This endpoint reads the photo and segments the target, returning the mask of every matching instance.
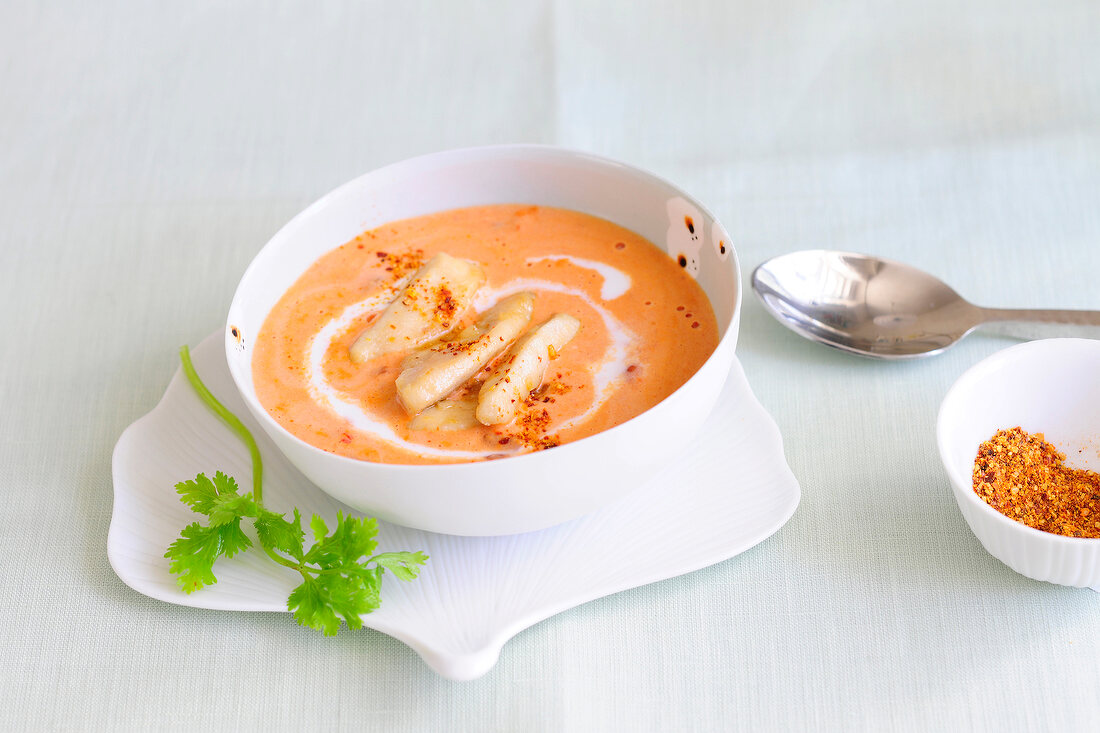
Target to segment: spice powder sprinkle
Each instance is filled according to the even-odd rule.
[[[1030,434],[1016,427],[1008,430],[999,430],[992,438],[980,444],[973,472],[973,487],[975,492],[993,508],[1012,519],[1039,530],[1072,537],[1100,538],[1100,473],[1065,466],[1065,454],[1046,441],[1042,433]]]

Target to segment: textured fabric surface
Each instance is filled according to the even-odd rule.
[[[369,630],[328,639],[298,628],[283,614],[240,614],[179,608],[142,597],[119,582],[106,561],[105,544],[112,503],[110,452],[122,429],[154,406],[175,368],[176,348],[218,329],[243,268],[272,233],[310,201],[357,174],[412,155],[456,146],[519,141],[558,144],[616,157],[672,179],[712,208],[733,236],[746,273],[772,255],[814,246],[872,252],[936,271],[972,300],[989,305],[1100,308],[1100,5],[1094,2],[807,1],[440,3],[48,3],[10,0],[0,7],[0,465],[5,478],[0,526],[0,691],[0,729],[418,730],[1087,729],[1100,711],[1100,595],[1023,579],[983,551],[960,517],[935,450],[934,423],[941,396],[963,370],[1011,341],[978,335],[933,360],[892,365],[860,360],[799,340],[746,297],[738,352],[751,384],[784,433],[787,457],[804,490],[801,509],[777,535],[741,556],[696,573],[604,598],[551,618],[514,638],[488,676],[470,683],[445,682],[399,641]]]

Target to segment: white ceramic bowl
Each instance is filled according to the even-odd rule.
[[[1100,589],[1100,539],[1071,538],[1037,530],[1002,515],[973,492],[972,472],[979,445],[999,430],[1020,426],[1027,432],[1040,433],[1067,455],[1068,464],[1081,468],[1100,470],[1100,341],[1083,339],[1050,339],[1020,344],[1000,351],[966,371],[947,393],[940,410],[937,429],[939,450],[961,512],[983,546],[994,556],[1027,577],[1059,584]]]
[[[356,510],[399,524],[437,532],[464,535],[503,535],[541,529],[585,514],[626,495],[657,468],[681,457],[714,405],[733,361],[741,306],[740,269],[728,236],[707,209],[671,184],[638,169],[582,153],[541,146],[502,146],[449,151],[404,161],[361,176],[323,197],[289,222],[264,247],[246,270],[229,309],[225,340],[229,370],[251,412],[290,461],[322,489]],[[282,293],[320,256],[366,230],[391,221],[455,208],[498,203],[528,203],[572,209],[599,216],[638,233],[666,250],[696,276],[715,310],[721,339],[714,353],[681,388],[644,414],[602,433],[546,451],[480,463],[421,466],[376,464],[334,455],[313,447],[286,431],[262,407],[254,392],[251,369],[251,340]],[[693,218],[693,232],[684,228],[685,216]],[[656,344],[652,347],[674,349],[676,344]]]

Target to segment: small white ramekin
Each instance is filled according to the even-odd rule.
[[[1070,465],[1097,470],[1100,466],[1100,341],[1084,339],[1049,339],[1020,344],[997,352],[965,372],[949,390],[941,405],[937,427],[938,447],[960,510],[977,538],[988,552],[1022,575],[1039,580],[1100,591],[1100,539],[1073,538],[1037,530],[1000,514],[979,497],[972,489],[972,472],[979,445],[1000,429],[1019,427],[1028,432],[1045,434],[1046,439],[1064,452]]]

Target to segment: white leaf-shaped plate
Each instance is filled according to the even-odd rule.
[[[691,452],[624,499],[591,515],[542,531],[513,536],[476,538],[435,534],[380,522],[379,550],[424,550],[431,558],[418,580],[407,583],[385,576],[382,608],[364,617],[364,625],[408,643],[438,674],[454,679],[474,679],[493,667],[505,642],[524,629],[548,617],[598,597],[700,569],[743,552],[773,534],[792,516],[800,499],[800,488],[785,462],[779,430],[752,394],[740,364],[736,361],[718,403]],[[179,591],[162,554],[184,526],[197,518],[177,497],[173,485],[203,472],[225,471],[248,491],[252,476],[246,449],[201,402],[178,371],[158,406],[123,432],[112,456],[115,497],[107,554],[118,576],[137,592],[169,602],[203,608],[245,611],[286,611],[286,597],[301,577],[252,550],[215,566],[219,583],[190,595]],[[344,507],[314,486],[284,459],[255,424],[240,399],[225,364],[221,334],[217,332],[192,352],[195,367],[213,393],[253,431],[265,459],[265,505],[282,512],[297,506],[305,517],[317,512],[330,520]]]

